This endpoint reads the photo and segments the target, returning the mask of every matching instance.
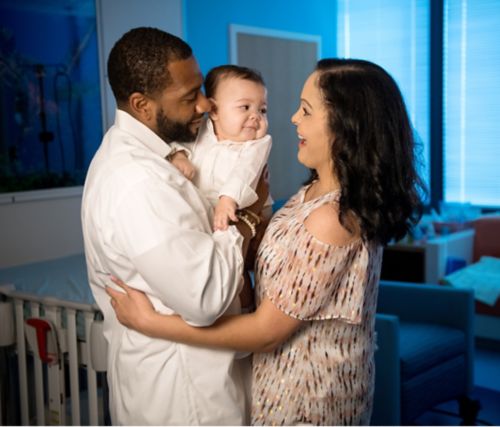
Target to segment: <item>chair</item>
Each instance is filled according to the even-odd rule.
[[[485,215],[473,221],[473,227],[475,231],[473,254],[473,262],[476,262],[484,255],[500,258],[500,247],[499,243],[500,239],[500,214],[495,214],[493,215]]]
[[[473,226],[475,233],[473,251],[473,263],[479,261],[482,256],[490,256],[500,258],[500,214],[484,215],[473,222]],[[479,301],[476,301],[476,313],[491,316],[500,317],[500,299],[499,297],[494,306],[490,306]]]
[[[382,281],[380,285],[376,321],[377,344],[378,348],[375,354],[376,373],[374,405],[371,423],[375,425],[408,425],[426,411],[443,402],[455,399],[460,399],[460,412],[467,425],[473,424],[475,416],[479,410],[479,404],[467,398],[473,387],[474,329],[473,330],[474,308],[473,291],[461,290],[441,286]]]

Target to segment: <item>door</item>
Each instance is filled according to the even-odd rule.
[[[291,122],[291,117],[298,108],[302,87],[307,77],[313,70],[319,57],[321,40],[319,36],[299,34],[249,27],[230,25],[230,35],[231,63],[249,67],[261,72],[268,90],[268,108],[269,132],[274,140],[269,161],[271,195],[274,200],[287,199],[297,191],[310,174],[307,169],[297,161],[298,139],[295,126]]]

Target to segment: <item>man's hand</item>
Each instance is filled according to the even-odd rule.
[[[195,177],[196,170],[194,166],[187,157],[184,151],[177,151],[170,157],[170,161],[187,179],[191,180]]]

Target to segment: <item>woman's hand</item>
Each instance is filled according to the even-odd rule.
[[[107,286],[106,291],[111,298],[111,305],[116,314],[118,321],[125,326],[147,335],[148,335],[148,326],[151,325],[151,320],[156,314],[153,306],[150,301],[144,293],[130,287],[118,278],[111,276],[112,281],[124,291],[119,291]]]

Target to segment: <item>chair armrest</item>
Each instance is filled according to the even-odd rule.
[[[457,328],[473,335],[474,301],[473,290],[458,289],[444,286],[385,281],[380,281],[377,312],[397,315],[401,321],[434,323]]]
[[[397,316],[382,314],[376,314],[375,325],[377,348],[375,355],[375,389],[373,409],[371,421],[370,425],[400,425],[400,364],[399,341],[399,321]]]
[[[389,314],[398,316],[400,321],[413,322],[424,322],[438,324],[459,329],[464,332],[466,339],[466,358],[468,377],[468,390],[472,390],[474,379],[474,295],[473,290],[463,289],[458,289],[447,286],[408,283],[402,282],[380,281],[377,311],[377,315],[381,313]]]

